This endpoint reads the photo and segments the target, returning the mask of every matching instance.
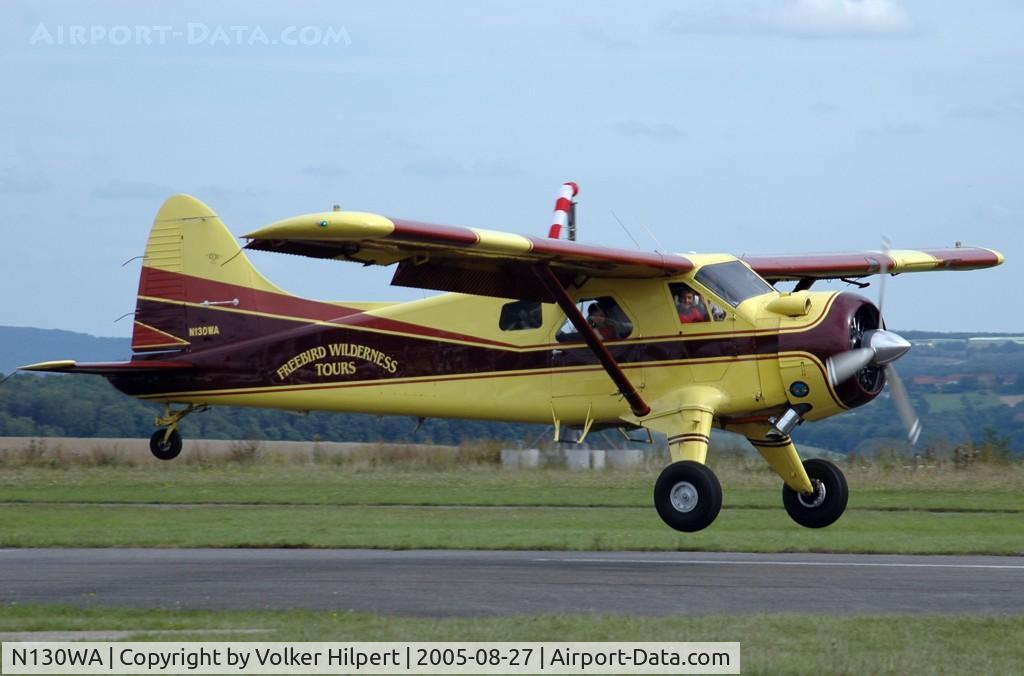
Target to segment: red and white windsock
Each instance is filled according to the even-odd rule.
[[[570,211],[573,199],[579,192],[578,185],[573,182],[567,182],[562,184],[555,207],[552,226],[551,224],[549,231],[549,238],[559,239],[562,227],[568,223]]]

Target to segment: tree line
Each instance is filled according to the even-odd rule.
[[[535,445],[551,438],[551,426],[434,418],[422,422],[410,417],[314,412],[304,415],[269,409],[215,407],[188,417],[179,428],[187,438],[431,443],[450,444],[479,440],[499,440],[518,445]],[[51,436],[131,438],[148,437],[154,430],[153,420],[163,407],[121,394],[100,376],[43,376],[16,373],[0,386],[0,436]],[[957,445],[980,441],[986,430],[1006,439],[1011,451],[1024,454],[1024,401],[1013,409],[1005,404],[978,406],[968,394],[947,395],[946,405],[933,411],[927,394],[918,390],[911,393],[925,430],[918,447],[952,451]],[[884,394],[867,405],[826,420],[802,425],[793,434],[796,442],[842,452],[869,454],[879,449],[905,446],[903,428],[892,404]]]

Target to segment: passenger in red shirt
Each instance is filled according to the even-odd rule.
[[[677,306],[679,317],[681,323],[691,323],[707,321],[707,315],[704,309],[696,299],[694,292],[689,289],[685,289],[682,293]]]

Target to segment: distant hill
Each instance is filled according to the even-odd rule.
[[[74,359],[82,361],[104,361],[128,359],[131,355],[130,342],[128,338],[105,338],[63,330],[42,329],[26,327],[8,327],[0,326],[0,373],[9,374],[19,366],[42,361],[61,359]]]

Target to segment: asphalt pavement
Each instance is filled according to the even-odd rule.
[[[0,603],[207,609],[284,609],[347,610],[420,617],[493,616],[558,613],[612,614],[646,616],[787,612],[844,615],[876,613],[1013,615],[1024,613],[1024,557],[699,553],[686,552],[424,551],[276,549],[0,549]]]

